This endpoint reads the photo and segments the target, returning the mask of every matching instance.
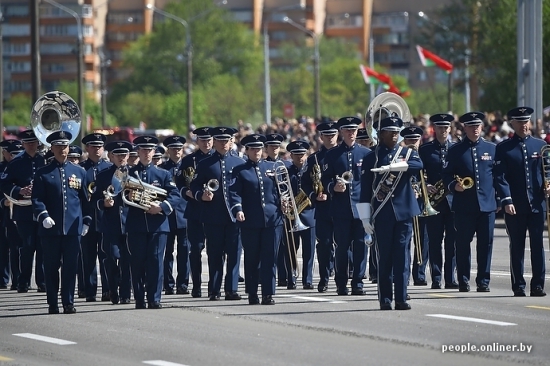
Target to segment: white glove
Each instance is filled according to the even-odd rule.
[[[374,168],[370,170],[373,172],[382,173],[389,171],[392,171],[403,172],[408,170],[408,164],[406,161],[402,161],[397,163],[393,163],[389,165],[385,165],[378,168]]]
[[[50,217],[48,217],[44,219],[42,224],[44,228],[48,229],[52,228],[55,224],[54,220]]]
[[[374,231],[373,224],[372,226],[371,219],[371,214],[372,208],[370,203],[359,203],[355,205],[357,206],[356,207],[359,218],[362,222],[364,229],[366,233],[372,235]]]
[[[86,234],[87,234],[89,230],[89,226],[85,224],[83,224],[82,229],[82,236],[86,236]]]

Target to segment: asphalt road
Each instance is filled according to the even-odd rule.
[[[367,296],[337,296],[332,281],[328,293],[321,294],[314,290],[289,290],[278,288],[275,306],[250,306],[246,300],[209,302],[207,298],[194,299],[187,295],[163,296],[163,310],[136,310],[133,305],[112,305],[106,302],[87,303],[81,298],[75,303],[79,313],[72,315],[47,315],[46,295],[33,291],[21,295],[14,291],[0,290],[0,365],[133,365],[144,364],[165,366],[186,365],[341,365],[345,364],[418,365],[500,365],[517,364],[550,365],[549,329],[550,319],[550,296],[542,298],[514,298],[510,289],[508,249],[508,240],[502,227],[495,230],[491,288],[491,293],[460,293],[456,290],[432,290],[428,287],[409,287],[411,311],[380,311],[376,296],[376,285],[366,284]],[[497,347],[501,351],[492,351],[488,347]],[[202,276],[207,279],[205,266]],[[458,346],[458,352],[449,348]]]

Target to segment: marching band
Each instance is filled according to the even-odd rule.
[[[220,300],[223,292],[226,301],[241,300],[238,288],[241,255],[244,251],[245,290],[250,305],[273,305],[277,285],[295,289],[299,277],[304,290],[327,292],[333,271],[337,295],[364,296],[363,282],[366,272],[377,287],[380,310],[411,310],[407,288],[412,274],[414,286],[426,286],[431,278],[431,289],[457,289],[461,292],[470,292],[471,242],[476,235],[477,268],[475,282],[477,292],[489,292],[495,214],[502,208],[510,243],[511,288],[514,296],[527,296],[523,265],[527,230],[529,235],[533,274],[529,287],[530,296],[544,296],[545,262],[543,234],[550,192],[550,147],[530,134],[531,107],[517,107],[508,112],[508,120],[515,134],[497,145],[482,139],[481,128],[485,115],[471,111],[458,118],[464,129],[464,139],[452,145],[448,136],[454,116],[437,113],[430,118],[434,133],[433,140],[421,145],[422,129],[411,124],[410,114],[395,96],[376,97],[363,120],[354,116],[323,122],[316,126],[322,148],[309,156],[310,143],[298,139],[285,145],[291,161],[282,160],[280,154],[285,138],[278,134],[250,134],[238,141],[244,148],[244,159],[233,151],[235,127],[199,127],[192,132],[198,149],[184,157],[185,136],[166,137],[161,147],[156,136],[141,136],[131,141],[114,141],[106,144],[106,136],[96,132],[82,138],[88,158],[79,164],[83,150],[71,145],[79,131],[61,129],[47,130],[47,126],[62,126],[68,120],[79,125],[80,119],[71,99],[59,92],[50,92],[40,99],[32,129],[21,132],[19,139],[0,142],[4,159],[0,166],[0,181],[3,231],[0,240],[0,287],[28,293],[33,271],[38,292],[46,292],[49,315],[61,312],[58,303],[60,283],[63,314],[75,314],[74,295],[78,277],[78,296],[96,302],[98,258],[101,281],[101,300],[130,305],[132,294],[136,309],[162,309],[161,292],[201,298],[202,252],[205,247],[208,259],[208,298],[212,301]],[[51,148],[49,162],[39,148],[39,142]],[[318,261],[319,283],[313,283],[315,255]],[[177,252],[175,274],[174,248]],[[298,249],[302,259],[299,269]]]

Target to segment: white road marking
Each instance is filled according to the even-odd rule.
[[[313,297],[302,296],[290,295],[282,294],[280,295],[276,295],[276,297],[285,297],[297,299],[302,300],[317,302],[328,302],[332,304],[337,304],[346,303],[346,301],[332,300],[332,299]]]
[[[141,363],[155,366],[187,366],[187,365],[176,363],[160,360],[151,360],[149,361],[144,361]]]
[[[44,336],[30,333],[20,333],[18,334],[12,334],[15,336],[31,339],[37,340],[49,343],[51,343],[59,345],[69,345],[76,344],[76,342],[69,341],[61,339]]]
[[[511,275],[509,271],[503,271],[495,270],[491,270],[490,274],[495,276],[499,276],[510,277]],[[530,273],[524,273],[524,277],[527,278],[532,278],[532,274]],[[545,278],[549,280],[550,280],[550,275],[546,275]]]
[[[502,326],[509,326],[516,325],[518,324],[505,322],[500,321],[496,321],[484,319],[468,317],[457,316],[444,314],[426,314],[426,316],[432,317],[449,319],[480,323],[495,325]]]

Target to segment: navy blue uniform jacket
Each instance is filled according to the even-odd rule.
[[[96,189],[92,195],[91,200],[91,204],[97,210],[102,211],[102,219],[99,224],[99,232],[110,235],[119,236],[126,233],[126,222],[128,211],[128,207],[124,205],[120,194],[113,198],[114,203],[113,207],[104,207],[104,196],[103,192],[106,191],[111,184],[115,187],[115,192],[121,192],[121,186],[119,181],[113,178],[114,172],[118,169],[114,164],[107,169],[100,172],[96,178]]]
[[[175,231],[176,229],[187,228],[187,221],[184,216],[184,213],[187,205],[187,201],[180,195],[174,208],[174,212],[169,216],[169,222],[171,229]],[[179,170],[183,160],[181,160],[177,164],[170,159],[162,164],[161,164],[160,168],[167,170],[171,175],[173,182],[175,182]]]

